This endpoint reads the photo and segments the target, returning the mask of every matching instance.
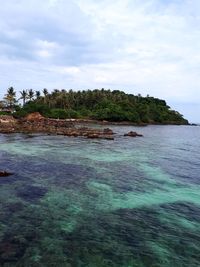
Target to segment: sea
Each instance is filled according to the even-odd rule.
[[[0,267],[137,267],[200,267],[200,127],[184,126],[151,126],[144,127],[122,126],[110,126],[115,133],[115,140],[89,139],[82,137],[75,138],[71,137],[39,134],[16,134],[0,135],[0,170],[6,170],[14,174],[7,177],[0,177]],[[144,136],[135,138],[122,136],[129,131],[136,131]]]

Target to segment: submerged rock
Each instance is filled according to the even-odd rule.
[[[6,171],[0,171],[0,177],[4,177],[9,176],[14,174]]]
[[[103,131],[104,134],[109,135],[113,135],[115,133],[109,128],[105,128]]]
[[[45,189],[47,188],[41,187],[30,185],[28,185],[23,188],[22,188],[17,192],[17,196],[25,200],[26,201],[33,202],[38,200],[44,196],[47,192],[49,190]]]
[[[111,135],[100,134],[102,133],[99,134],[93,133],[90,134],[89,135],[88,133],[87,138],[94,139],[103,139],[110,140],[114,140],[114,137]]]
[[[114,140],[114,137],[110,135],[104,135],[101,137],[100,138],[108,140]]]
[[[6,239],[1,242],[0,243],[0,263],[4,263],[7,262],[7,263],[11,262],[15,262],[21,257],[22,257],[25,251],[26,247],[24,244],[19,244],[21,243],[13,238],[9,239],[9,240]],[[0,265],[1,266],[12,266],[8,264],[9,265]]]
[[[124,135],[124,136],[135,137],[141,137],[144,135],[140,134],[136,133],[138,132],[131,131],[125,134]]]
[[[93,139],[100,138],[100,136],[99,135],[95,133],[90,133],[92,134],[88,134],[87,137],[88,138]]]

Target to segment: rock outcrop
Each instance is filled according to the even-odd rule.
[[[109,128],[102,129],[100,128],[96,128],[84,127],[80,124],[73,120],[53,119],[43,117],[39,112],[35,112],[28,115],[22,119],[16,119],[12,116],[0,116],[0,133],[26,133],[30,134],[35,133],[41,133],[61,135],[73,137],[80,137],[78,136],[85,137],[91,139],[101,139],[114,140],[114,132]],[[144,136],[133,131],[124,134],[124,136],[133,137],[139,137]]]
[[[9,176],[14,174],[6,171],[0,171],[0,177],[4,177]]]
[[[1,115],[0,118],[0,133],[14,133],[16,128],[17,122],[17,121],[13,116],[9,115]]]
[[[32,122],[39,121],[46,119],[38,112],[33,112],[35,113],[31,113],[27,115],[24,119],[24,120],[29,121],[34,121]]]
[[[124,136],[133,137],[141,137],[144,135],[140,134],[136,133],[138,132],[131,131],[125,134],[124,135]]]
[[[113,134],[114,134],[112,130],[108,128],[104,129],[100,129],[77,126],[72,120],[52,119],[43,117],[40,113],[36,112],[30,114],[22,119],[16,120],[11,116],[10,120],[6,123],[0,123],[0,133],[41,133],[61,135],[73,137],[84,136],[82,137],[95,138],[113,140]]]

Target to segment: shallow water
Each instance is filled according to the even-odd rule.
[[[29,267],[33,266],[42,267],[50,266],[79,267],[85,266],[94,267],[135,267],[196,267],[200,266],[200,138],[200,127],[178,126],[150,126],[142,128],[132,127],[121,127],[113,126],[113,130],[118,133],[114,141],[39,135],[0,135],[0,169],[14,172],[13,176],[0,178],[0,267]],[[131,130],[144,134],[143,138],[126,138],[121,135]]]

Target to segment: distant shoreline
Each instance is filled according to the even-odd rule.
[[[198,125],[187,123],[182,123],[171,121],[163,123],[154,122],[146,123],[138,123],[127,121],[115,122],[117,121],[103,121],[99,120],[83,119],[68,119],[69,121],[73,121],[73,122],[78,124],[85,123],[91,124],[108,125],[131,126],[143,127],[151,125],[178,125],[176,126],[183,125],[187,125],[198,126]]]

